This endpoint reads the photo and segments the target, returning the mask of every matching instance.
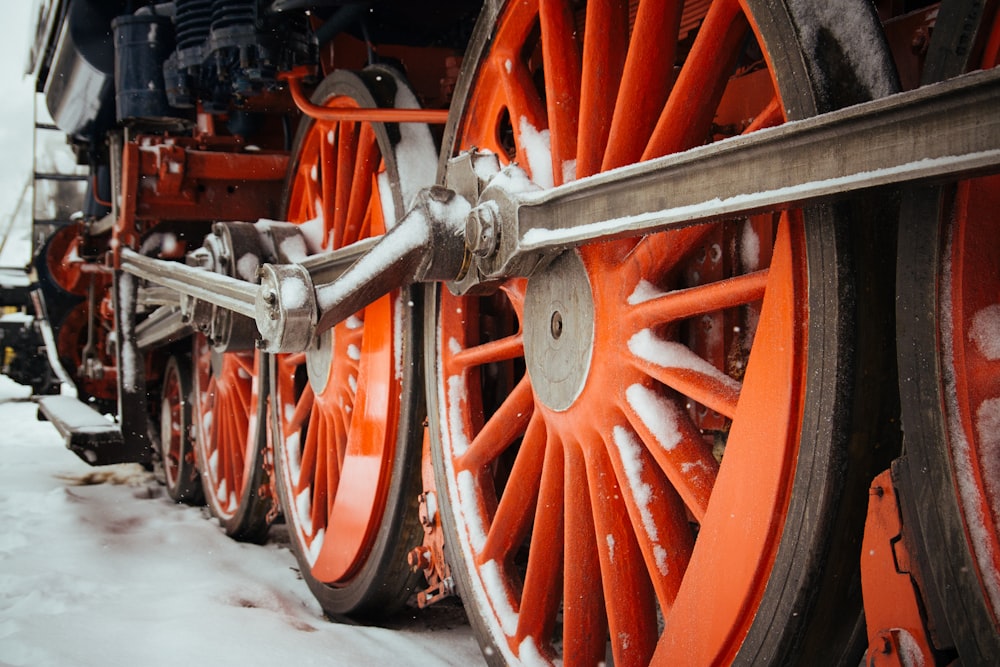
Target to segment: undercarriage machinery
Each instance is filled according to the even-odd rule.
[[[79,456],[94,466],[136,461],[161,471],[172,500],[207,506],[232,538],[260,542],[274,521],[285,521],[303,577],[328,615],[376,621],[414,599],[421,608],[457,594],[490,664],[991,664],[1000,657],[1000,94],[1000,2],[981,0],[676,0],[369,0],[70,0],[42,2],[31,67],[44,103],[86,177],[87,199],[73,221],[36,226],[32,292],[3,290],[16,316],[2,329],[11,375],[44,352],[50,362],[16,377],[36,377],[40,408]]]

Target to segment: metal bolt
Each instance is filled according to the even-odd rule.
[[[263,301],[268,306],[267,313],[270,320],[277,320],[279,317],[278,296],[275,290],[269,289],[263,294]]]
[[[481,257],[488,257],[495,252],[497,244],[497,236],[498,211],[495,203],[487,201],[474,208],[467,217],[466,226],[466,244],[471,252]]]
[[[550,331],[552,338],[557,340],[560,338],[563,331],[563,319],[561,313],[558,311],[554,311],[551,317],[550,324]]]
[[[432,562],[431,550],[424,546],[420,546],[413,549],[409,552],[407,558],[411,571],[415,572],[419,570],[430,569]]]

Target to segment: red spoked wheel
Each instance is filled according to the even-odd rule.
[[[896,469],[904,518],[919,524],[924,582],[934,602],[929,605],[932,618],[951,632],[937,634],[940,639],[949,635],[953,644],[937,648],[954,648],[963,664],[989,664],[1000,654],[1000,472],[1000,430],[1000,257],[997,253],[1000,218],[1000,176],[963,181],[949,188],[913,187],[904,192],[899,244],[898,306],[900,386],[905,456]],[[925,71],[924,84],[971,69],[1000,66],[1000,13],[983,12],[978,27],[967,24],[962,2],[942,7]]]
[[[871,470],[862,459],[844,476],[848,432],[857,425],[850,404],[859,389],[852,362],[862,325],[849,297],[856,260],[830,209],[810,208],[569,250],[538,275],[505,283],[492,297],[460,297],[438,288],[428,308],[427,363],[430,421],[438,487],[452,568],[486,658],[496,664],[561,660],[566,664],[713,664],[830,659],[831,645],[850,654],[861,601],[848,592],[851,570],[835,585],[834,569],[858,560],[856,543],[864,517],[845,518],[844,505],[865,505]],[[852,72],[848,61],[818,61],[806,35],[837,34],[844,49],[862,48],[820,17],[779,3],[713,2],[707,10],[672,2],[642,2],[632,19],[625,2],[540,2],[505,2],[480,18],[445,139],[451,152],[478,146],[527,167],[535,183],[543,187],[781,122],[838,105],[893,88],[879,73],[853,71],[855,84],[829,88],[821,71]],[[861,6],[837,7],[830,16],[854,15],[869,57],[884,58],[876,22]]]
[[[168,496],[176,502],[197,505],[204,503],[202,485],[196,464],[194,444],[194,424],[192,418],[195,411],[195,396],[191,373],[191,356],[185,355],[171,355],[165,367],[162,380],[159,441],[159,451]]]
[[[419,326],[411,292],[395,291],[322,334],[311,349],[301,354],[277,355],[272,362],[272,394],[275,453],[281,503],[304,578],[328,615],[383,616],[397,609],[411,595],[416,582],[407,565],[406,552],[423,539],[416,511],[420,480],[421,393],[413,375],[415,339]],[[365,123],[305,122],[296,139],[286,192],[288,220],[302,224],[313,251],[339,248],[382,233],[402,216],[404,200],[433,176],[437,156],[427,127],[416,125],[388,126]],[[313,96],[314,103],[333,107],[415,106],[415,100],[392,70],[370,67],[359,74],[337,71],[325,79]]]
[[[262,386],[261,355],[253,352],[215,352],[204,335],[194,336],[194,351],[198,415],[196,451],[206,501],[210,509],[228,535],[243,541],[262,541],[267,534],[273,502],[269,489],[265,467],[266,445],[266,393]]]

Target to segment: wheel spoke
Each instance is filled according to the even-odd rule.
[[[354,409],[349,397],[345,396],[340,406],[328,406],[331,412],[329,419],[336,435],[331,449],[335,453],[338,470],[343,468],[350,441],[351,434],[356,432],[352,423],[358,414]]]
[[[626,392],[627,402],[623,409],[630,425],[640,437],[695,519],[700,522],[704,517],[719,467],[709,447],[684,413],[671,402],[642,385],[632,385]]]
[[[537,489],[537,497],[532,493],[531,502],[536,508],[524,585],[519,608],[518,626],[515,640],[518,645],[526,638],[551,637],[562,598],[562,573],[564,557],[564,514],[559,508],[563,505],[564,491],[564,471],[563,448],[557,439],[549,438],[545,441],[538,439],[544,449],[544,467],[540,469],[541,477],[534,480],[533,488]],[[518,489],[508,488],[504,495],[504,500]],[[490,532],[491,537],[497,527],[498,512]],[[518,471],[516,466],[512,473],[512,481]],[[518,544],[525,535],[519,534]]]
[[[659,339],[647,328],[632,337],[628,342],[629,349],[635,357],[634,363],[645,373],[700,404],[730,418],[735,417],[740,391],[739,383],[693,352],[683,344]]]
[[[312,494],[310,510],[310,520],[314,530],[326,527],[327,523],[329,496],[331,490],[328,484],[331,463],[330,458],[329,437],[324,421],[320,415],[310,417],[310,427],[307,438],[311,440],[310,446],[316,450],[316,468],[306,481],[312,489]]]
[[[294,403],[294,410],[286,422],[286,434],[289,432],[299,432],[306,424],[314,405],[315,397],[312,387],[307,384],[301,395]]]
[[[238,370],[244,372],[239,377],[246,379],[249,386],[249,380],[255,375],[256,371],[254,363],[254,354],[233,353],[233,360]]]
[[[494,65],[501,73],[500,78],[504,93],[503,97],[510,115],[511,121],[515,128],[519,128],[523,118],[537,130],[546,129],[545,120],[545,108],[535,89],[532,74],[517,54],[510,54],[498,53]]]
[[[785,118],[780,99],[775,95],[767,105],[744,130],[743,134],[747,134],[764,129],[776,126],[784,122]]]
[[[627,520],[627,511],[622,496],[626,491],[616,483],[616,477],[604,446],[584,446],[595,532],[599,544],[602,535],[606,544],[597,549],[607,611],[608,623],[616,665],[647,665],[655,648],[658,634],[655,603],[649,575],[642,566],[644,560],[631,524]],[[667,568],[667,559],[663,555],[663,568]],[[633,490],[631,495],[639,497],[641,493]]]
[[[640,441],[635,433],[622,426],[616,426],[613,430],[607,448],[638,544],[646,564],[661,610],[665,613],[670,609],[680,586],[694,545],[694,539],[684,506],[675,489],[664,475],[650,451],[655,444],[648,440]],[[697,476],[690,473],[693,463],[684,470],[687,481]],[[714,474],[708,485],[714,482]]]
[[[344,245],[349,206],[351,199],[351,187],[356,176],[353,170],[359,145],[360,124],[351,122],[342,122],[338,125],[337,136],[337,172],[335,189],[333,235],[333,247],[338,248]]]
[[[595,665],[605,661],[608,623],[601,577],[602,566],[600,552],[606,552],[610,547],[605,536],[604,544],[598,545],[594,524],[591,492],[587,490],[589,483],[586,462],[577,444],[565,445],[565,544],[573,547],[572,566],[564,566],[563,634],[563,657],[565,664]]]
[[[543,465],[550,449],[559,443],[550,446],[542,418],[536,414],[531,418],[522,443],[518,451],[505,492],[499,501],[481,553],[481,559],[502,561],[510,558],[514,549],[521,544],[531,527],[531,509],[535,507],[540,483],[553,483],[547,476],[543,477]],[[555,474],[550,471],[545,475]]]
[[[524,357],[523,337],[520,333],[495,341],[489,342],[462,350],[450,358],[448,368],[449,373],[454,374],[477,366],[520,358]]]
[[[338,123],[336,131],[336,153],[335,161],[337,168],[333,204],[334,208],[333,239],[331,243],[331,248],[343,247],[344,233],[346,225],[352,184],[355,177],[354,170],[358,145],[360,123],[347,121]]]
[[[566,172],[573,171],[577,152],[577,128],[578,124],[581,74],[579,46],[575,38],[575,22],[568,2],[561,0],[539,0],[539,14],[543,57],[545,65],[547,118],[550,133],[553,185],[562,184]]]
[[[535,90],[531,73],[517,54],[498,53],[494,61],[494,68],[501,72],[500,79],[503,89],[503,96],[514,132],[519,137],[528,133],[535,137],[530,150],[522,140],[517,142],[517,161],[528,166],[535,181],[553,183],[551,159],[546,149],[544,155],[534,152],[541,138],[541,132],[547,129],[545,109]]]
[[[456,463],[457,469],[475,471],[494,460],[505,450],[524,432],[533,413],[533,400],[530,382],[525,376],[487,422],[470,444],[468,450],[457,459]]]
[[[691,148],[707,140],[712,119],[726,85],[729,73],[733,70],[743,42],[749,31],[749,26],[737,0],[716,0],[710,7],[689,55],[667,100],[652,136],[641,157],[646,160]]]
[[[676,56],[676,43],[683,3],[643,0],[639,6],[615,107],[614,118],[601,170],[608,170],[636,162],[640,157],[652,133],[674,81],[674,67]]]
[[[296,493],[299,494],[310,489],[314,479],[320,477],[319,469],[323,464],[321,457],[321,451],[318,445],[317,428],[312,424],[311,419],[308,428],[301,432],[304,437],[304,441],[302,445],[302,452],[301,463],[297,471],[297,484]]]
[[[696,248],[703,244],[705,239],[713,230],[712,225],[698,225],[675,231],[670,234],[655,234],[644,237],[635,246],[626,259],[623,269],[629,284],[639,285],[645,283],[656,284],[667,275],[677,270],[682,261],[693,253]]]
[[[289,211],[289,217],[305,220],[312,219],[321,213],[315,203],[321,199],[321,185],[319,181],[320,175],[317,167],[313,164],[301,163],[298,168],[295,187],[297,191],[293,197],[295,211]]]
[[[647,295],[632,294],[634,305],[629,314],[631,327],[635,330],[645,329],[659,324],[690,318],[702,314],[746,304],[763,299],[767,278],[767,269],[704,285],[667,292],[661,292],[648,283],[642,283],[648,286]]]
[[[320,129],[320,136],[316,138],[319,145],[318,157],[319,161],[314,167],[319,173],[320,186],[318,195],[316,199],[318,212],[323,220],[323,244],[328,243],[332,239],[336,229],[336,214],[338,170],[338,163],[336,157],[340,147],[337,147],[339,130],[334,127],[324,132]]]
[[[373,176],[378,160],[378,151],[373,129],[369,123],[360,124],[357,142],[357,153],[354,159],[349,196],[342,201],[349,202],[346,206],[345,226],[339,238],[337,247],[343,247],[355,242],[361,238],[361,228],[365,221],[372,201]]]
[[[222,407],[224,415],[224,419],[218,432],[218,439],[215,446],[222,464],[220,471],[220,481],[225,482],[225,496],[219,496],[225,506],[229,503],[229,497],[234,491],[233,485],[237,477],[236,455],[236,448],[233,444],[238,438],[240,426],[236,414],[227,408],[226,402],[222,402]]]
[[[601,0],[588,2],[586,21],[587,26],[601,26],[601,29],[588,29],[584,35],[583,58],[584,62],[581,85],[580,117],[577,142],[576,177],[580,178],[594,174],[600,169],[603,154],[607,145],[615,106],[615,96],[625,63],[629,30],[628,2],[624,0]]]

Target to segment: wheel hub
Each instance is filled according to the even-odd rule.
[[[333,344],[334,328],[323,331],[306,352],[306,365],[309,382],[315,395],[323,394],[328,382],[333,356]]]
[[[594,336],[594,312],[593,293],[586,270],[577,252],[570,251],[563,254],[540,274],[531,278],[526,289],[524,311],[524,343],[526,364],[536,396],[548,407],[557,411],[567,410],[582,392],[590,369]]]

